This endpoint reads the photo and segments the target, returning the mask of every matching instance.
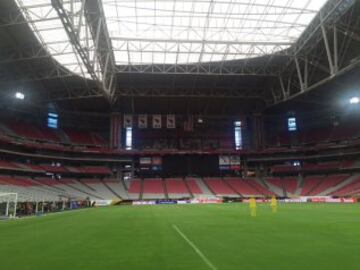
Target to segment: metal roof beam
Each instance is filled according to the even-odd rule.
[[[110,98],[110,101],[113,101],[113,97],[116,89],[116,78],[115,63],[115,59],[111,43],[103,10],[102,3],[100,0],[86,0],[84,8],[84,14],[90,29],[90,31],[95,47],[95,53],[98,60],[102,75],[102,86],[108,94]]]

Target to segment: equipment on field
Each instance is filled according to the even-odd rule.
[[[16,210],[17,206],[18,194],[16,193],[0,193],[0,219],[16,218]]]

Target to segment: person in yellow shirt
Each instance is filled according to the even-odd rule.
[[[274,195],[271,199],[270,205],[272,209],[272,213],[277,213],[277,207],[278,203],[277,205],[277,200],[275,196]]]
[[[252,217],[256,217],[256,199],[252,197],[249,201],[250,213]]]

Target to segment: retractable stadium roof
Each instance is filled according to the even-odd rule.
[[[5,45],[0,63],[6,65],[6,70],[15,67],[18,78],[12,74],[11,85],[31,83],[31,88],[37,88],[36,95],[41,102],[59,102],[63,104],[73,103],[72,108],[99,108],[89,101],[102,99],[103,109],[107,99],[112,104],[112,108],[121,106],[130,108],[130,101],[137,105],[141,100],[142,106],[158,105],[161,99],[168,99],[167,107],[171,107],[172,100],[180,99],[215,100],[221,98],[227,105],[244,109],[261,108],[287,100],[314,88],[317,84],[341,74],[356,65],[358,53],[356,43],[359,21],[359,2],[353,0],[174,0],[6,0],[0,2],[3,21],[0,25],[0,36],[13,36],[16,46]],[[146,102],[147,97],[156,97],[156,103]],[[34,38],[31,42],[26,42],[31,32]],[[20,36],[27,28],[31,29],[28,34]],[[184,104],[188,107],[188,103],[175,101],[175,105]],[[0,84],[9,85],[6,77]],[[19,46],[19,40],[29,46]],[[216,108],[210,104],[202,106]],[[24,65],[26,72],[20,72]],[[239,106],[241,100],[246,101]]]

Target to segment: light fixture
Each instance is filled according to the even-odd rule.
[[[358,97],[352,97],[351,99],[350,97],[350,101],[349,99],[350,104],[359,104],[360,102],[360,98]]]
[[[20,92],[16,92],[15,94],[15,98],[18,99],[22,100],[26,97],[25,96],[24,94]]]

